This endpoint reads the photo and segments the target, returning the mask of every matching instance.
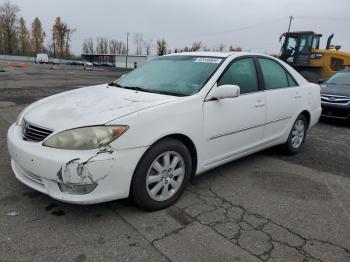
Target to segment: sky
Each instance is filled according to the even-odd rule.
[[[126,41],[126,33],[130,31],[130,52],[134,52],[133,33],[142,32],[145,40],[151,40],[155,43],[159,39],[164,38],[171,49],[191,46],[193,41],[202,41],[203,45],[210,47],[218,46],[222,43],[228,46],[242,47],[246,51],[274,54],[280,51],[279,35],[288,30],[289,16],[295,16],[292,22],[291,31],[314,31],[323,35],[320,47],[325,47],[328,36],[334,32],[333,44],[342,45],[342,49],[350,52],[350,36],[349,32],[350,22],[350,0],[232,0],[92,0],[10,0],[12,4],[17,4],[21,10],[19,15],[25,18],[29,27],[35,17],[39,17],[48,36],[57,15],[72,28],[77,28],[76,32],[72,37],[72,52],[78,56],[81,52],[81,47],[84,39],[102,37]]]

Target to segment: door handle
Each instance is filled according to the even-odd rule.
[[[302,97],[301,95],[297,94],[295,95],[295,99],[298,99]]]
[[[261,101],[258,100],[256,104],[255,105],[256,108],[263,107],[265,106],[265,103]]]

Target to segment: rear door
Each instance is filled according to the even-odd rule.
[[[299,111],[301,107],[304,94],[302,89],[282,65],[278,62],[272,59],[263,57],[257,59],[260,66],[260,70],[265,88],[266,106],[266,122],[264,130],[264,141],[268,143],[279,139],[287,132],[289,132],[290,123]]]

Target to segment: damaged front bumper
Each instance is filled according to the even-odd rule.
[[[49,195],[53,198],[66,202],[81,204],[90,204],[108,201],[128,197],[132,176],[138,162],[146,148],[138,148],[123,150],[116,150],[111,147],[107,147],[93,150],[64,150],[45,147],[38,143],[29,142],[22,139],[21,128],[13,124],[8,131],[8,147],[11,157],[11,163],[13,171],[17,179],[28,186],[36,190]]]

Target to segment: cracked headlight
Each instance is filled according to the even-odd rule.
[[[101,146],[107,145],[122,135],[128,128],[127,126],[92,126],[90,127],[86,127],[73,129],[64,131],[55,135],[43,142],[43,145],[49,147],[61,149],[74,150],[86,150],[95,149]]]

